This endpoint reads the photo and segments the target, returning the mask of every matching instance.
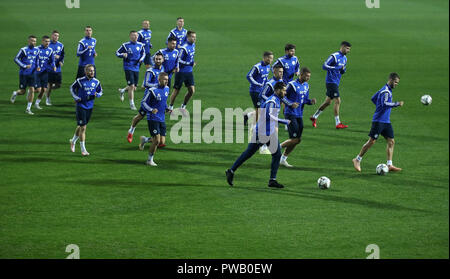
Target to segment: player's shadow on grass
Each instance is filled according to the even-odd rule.
[[[330,193],[323,191],[320,193],[312,193],[308,191],[297,191],[286,189],[267,189],[251,187],[243,187],[233,187],[236,189],[262,192],[266,192],[271,194],[280,195],[284,195],[295,196],[304,198],[317,199],[327,201],[337,202],[341,203],[350,204],[372,208],[377,209],[391,210],[402,211],[411,211],[429,214],[433,214],[437,212],[415,208],[407,207],[390,203],[386,203],[368,200],[355,198],[351,197],[340,197],[328,194]]]

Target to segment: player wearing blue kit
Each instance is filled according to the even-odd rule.
[[[77,127],[74,135],[72,139],[70,139],[70,148],[72,152],[75,152],[75,145],[78,139],[80,139],[81,154],[84,156],[88,156],[89,154],[85,148],[86,128],[91,116],[95,99],[101,97],[103,93],[99,80],[95,78],[95,70],[94,66],[89,64],[85,66],[85,76],[76,80],[70,87],[70,91],[76,103],[76,113]]]
[[[274,94],[274,85],[278,82],[284,82],[282,78],[283,76],[283,68],[281,65],[277,65],[273,67],[273,76],[270,80],[266,82],[263,88],[258,97],[258,101],[257,105],[258,107],[271,96]]]
[[[355,169],[359,172],[361,172],[361,168],[360,164],[363,156],[373,145],[381,134],[387,141],[387,165],[390,172],[401,171],[401,168],[395,167],[392,162],[395,141],[394,140],[394,134],[390,119],[391,110],[395,107],[403,106],[404,102],[403,101],[397,102],[393,102],[392,94],[392,90],[398,86],[400,78],[397,73],[390,73],[387,84],[383,86],[380,90],[373,95],[371,99],[376,107],[372,120],[372,126],[369,135],[369,139],[363,146],[359,154],[352,160]]]
[[[273,53],[270,51],[265,51],[263,54],[263,59],[252,67],[246,76],[247,79],[250,84],[249,89],[249,94],[256,112],[249,112],[244,118],[244,122],[247,122],[247,120],[252,118],[255,114],[255,123],[258,119],[259,97],[263,89],[266,82],[267,82],[268,76],[271,71],[271,64],[273,60]]]
[[[247,160],[253,156],[260,146],[267,144],[272,154],[272,158],[270,178],[268,185],[270,187],[279,188],[283,188],[285,187],[277,182],[276,177],[280,162],[281,154],[281,148],[278,139],[277,130],[278,122],[284,124],[289,124],[290,120],[279,119],[278,115],[281,105],[281,99],[286,95],[286,87],[283,82],[279,82],[274,85],[275,93],[264,102],[261,106],[261,115],[253,131],[252,139],[247,148],[234,163],[231,168],[226,170],[226,175],[227,181],[230,186],[233,186],[233,182],[234,174],[239,167]]]
[[[60,35],[58,31],[54,30],[51,36],[51,41],[49,45],[50,48],[53,49],[55,58],[56,71],[51,70],[48,75],[48,82],[49,80],[48,89],[46,95],[46,106],[52,106],[50,96],[52,91],[61,87],[62,80],[62,76],[61,67],[63,66],[64,62],[65,53],[64,46],[61,42],[58,41]]]
[[[149,88],[157,87],[159,83],[159,75],[164,72],[164,68],[162,65],[164,59],[162,53],[156,53],[154,59],[155,63],[153,67],[148,69],[144,79],[144,83],[146,91],[145,90],[144,98],[145,98]],[[127,140],[130,144],[132,142],[135,129],[138,123],[144,118],[147,113],[141,102],[141,106],[137,115],[133,118],[131,126],[128,131]]]
[[[316,103],[316,98],[309,99],[309,93],[310,87],[308,83],[311,76],[311,72],[308,67],[303,67],[300,72],[300,77],[296,80],[288,83],[286,97],[283,99],[286,105],[284,111],[285,119],[291,120],[289,126],[288,124],[289,139],[280,144],[282,148],[286,148],[281,158],[280,164],[289,167],[293,167],[287,161],[288,156],[301,141],[301,138],[303,130],[303,112],[305,104],[312,105]],[[295,103],[298,103],[298,106],[291,106]]]
[[[139,68],[145,57],[145,53],[144,44],[137,41],[138,37],[138,33],[135,31],[130,31],[129,35],[130,41],[122,44],[116,52],[116,56],[123,59],[123,66],[127,83],[129,101],[131,110],[137,110],[134,103],[134,92],[137,86],[139,77]],[[124,99],[124,89],[119,89],[120,96],[120,100],[123,101]]]
[[[95,70],[94,73],[96,77],[95,59],[98,55],[95,49],[97,43],[96,39],[92,37],[93,30],[91,26],[85,26],[85,37],[80,40],[78,44],[77,51],[77,57],[79,57],[79,61],[77,74],[77,78],[84,77],[85,73],[84,69],[86,65],[93,65]]]
[[[294,79],[294,77],[299,75],[299,70],[300,66],[298,58],[295,55],[296,50],[296,46],[292,44],[286,44],[285,47],[285,55],[277,59],[273,65],[273,67],[280,65],[284,68],[283,75],[283,81],[287,84]]]
[[[168,40],[167,44],[167,48],[163,49],[161,49],[155,53],[160,53],[164,56],[164,60],[163,64],[164,70],[168,75],[169,80],[168,81],[168,87],[171,88],[171,78],[173,74],[178,72],[179,70],[179,64],[178,59],[179,55],[179,51],[176,47],[176,41],[177,41],[175,37],[170,37]]]
[[[28,37],[28,45],[20,49],[16,56],[15,55],[14,62],[20,67],[19,74],[19,90],[13,92],[10,99],[11,103],[15,102],[17,95],[24,95],[26,91],[27,87],[30,87],[27,95],[27,107],[25,112],[30,115],[34,114],[31,110],[32,103],[34,98],[34,89],[37,85],[36,84],[36,78],[35,71],[37,64],[39,50],[36,46],[36,38],[33,34]]]
[[[175,75],[174,89],[172,94],[170,98],[170,104],[169,109],[173,111],[173,105],[178,94],[181,88],[183,83],[189,89],[184,98],[184,100],[181,106],[181,110],[183,113],[186,109],[186,105],[195,92],[195,86],[193,72],[193,68],[196,64],[194,60],[195,52],[196,32],[191,30],[187,32],[187,38],[186,43],[181,46],[178,60],[179,66],[179,71]]]
[[[39,105],[44,94],[47,90],[48,84],[48,76],[50,71],[56,71],[56,67],[54,53],[53,49],[49,47],[50,41],[50,36],[42,36],[42,44],[38,47],[39,51],[37,66],[36,71],[36,81],[37,87],[36,91],[40,93],[39,94],[36,100],[35,105],[36,109],[43,109]]]
[[[313,127],[317,127],[317,119],[324,109],[330,105],[334,99],[334,113],[335,117],[336,129],[343,129],[349,126],[342,124],[339,118],[339,114],[341,99],[340,100],[339,87],[341,77],[346,71],[347,59],[346,55],[350,52],[351,48],[351,44],[347,41],[343,41],[340,46],[340,50],[330,55],[323,65],[322,68],[327,71],[326,80],[326,87],[327,91],[325,100],[315,113],[309,118],[312,122]]]
[[[145,164],[152,166],[158,166],[154,161],[154,156],[159,145],[164,145],[165,143],[166,132],[165,113],[170,111],[167,107],[167,101],[169,94],[169,89],[167,85],[168,81],[168,75],[163,71],[158,78],[158,87],[148,88],[146,89],[146,93],[142,101],[141,105],[147,113],[148,128],[151,136],[151,138],[142,136],[139,148],[143,151],[145,143],[151,141],[148,158]]]
[[[145,19],[142,23],[142,28],[138,33],[138,42],[144,43],[145,47],[145,57],[143,61],[147,69],[151,66],[152,62],[151,61],[151,54],[150,50],[152,46],[151,42],[152,32],[149,28],[150,28],[150,21]]]
[[[178,17],[177,20],[177,24],[176,22],[177,27],[176,27],[170,31],[168,36],[166,40],[166,44],[168,43],[168,39],[171,37],[175,37],[177,41],[176,48],[180,48],[186,43],[187,37],[187,30],[183,28],[184,26],[184,20],[182,17]]]

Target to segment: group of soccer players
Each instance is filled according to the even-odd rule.
[[[166,41],[166,47],[158,50],[152,55],[150,21],[144,20],[140,31],[129,31],[129,41],[122,44],[116,52],[116,56],[122,60],[127,86],[119,89],[119,99],[124,102],[124,95],[127,91],[131,110],[139,111],[132,119],[127,139],[131,144],[137,124],[146,116],[150,137],[141,136],[139,147],[142,151],[146,143],[151,142],[146,165],[157,166],[153,158],[158,147],[164,147],[166,134],[165,113],[172,113],[175,100],[184,82],[188,90],[179,109],[186,114],[186,105],[195,92],[195,88],[193,72],[195,51],[196,32],[184,29],[184,19],[179,17],[175,28],[170,31]],[[289,167],[293,167],[286,160],[300,142],[303,131],[303,106],[316,104],[316,98],[309,98],[311,71],[306,67],[300,68],[299,59],[295,56],[296,46],[288,43],[285,47],[285,55],[275,60],[271,51],[264,52],[262,60],[253,66],[246,76],[250,84],[249,92],[255,111],[243,116],[246,125],[254,117],[253,135],[248,147],[226,172],[228,184],[233,185],[234,172],[259,149],[262,154],[272,154],[272,160],[269,187],[280,188],[285,187],[276,181],[276,175],[280,164]],[[59,40],[59,32],[55,30],[50,36],[43,36],[41,45],[36,47],[37,38],[32,35],[28,37],[28,45],[20,49],[14,60],[19,67],[19,90],[13,92],[10,101],[14,103],[18,95],[24,95],[28,86],[27,104],[26,113],[32,115],[31,109],[35,92],[39,93],[34,108],[41,109],[40,104],[42,97],[46,95],[46,105],[51,106],[50,92],[62,86],[61,68],[64,63],[64,46]],[[97,42],[92,36],[92,27],[86,25],[84,38],[79,41],[76,54],[79,58],[76,80],[69,89],[76,104],[77,126],[73,137],[70,141],[71,152],[75,152],[76,141],[80,140],[81,155],[85,156],[89,155],[85,147],[86,127],[90,119],[95,99],[102,96],[103,92],[99,81],[96,77],[95,59],[98,55],[95,49]],[[386,85],[371,98],[376,107],[369,138],[353,161],[354,169],[361,171],[360,163],[363,156],[382,134],[387,140],[387,164],[390,171],[401,171],[392,162],[394,143],[394,136],[389,114],[393,107],[402,106],[403,102],[392,102],[392,90],[399,84],[399,74],[391,73]],[[310,118],[313,127],[317,127],[317,118],[333,101],[336,129],[348,128],[339,119],[340,100],[339,86],[342,75],[347,71],[347,55],[351,49],[351,44],[344,40],[340,45],[339,51],[332,53],[324,63],[322,68],[327,72],[325,80],[326,98],[317,110]],[[145,64],[146,72],[141,87],[145,90],[139,110],[135,106],[133,93],[138,89],[140,65]],[[290,137],[280,144],[278,137],[277,122],[286,125]],[[174,74],[175,78],[172,94],[170,94],[171,80]],[[284,119],[277,117],[281,109],[284,113]],[[268,79],[270,72],[274,77]]]
[[[255,110],[243,116],[245,125],[253,116],[256,123],[253,128],[252,138],[247,148],[237,159],[231,167],[225,171],[228,184],[233,187],[234,172],[259,149],[261,154],[272,154],[272,159],[270,177],[268,186],[275,188],[285,188],[275,179],[280,164],[289,167],[293,167],[287,161],[288,156],[300,142],[303,130],[303,113],[304,105],[312,105],[316,104],[316,98],[310,99],[309,94],[310,89],[308,82],[311,76],[311,70],[306,67],[300,68],[299,59],[295,56],[296,46],[288,43],[285,47],[285,55],[279,58],[271,65],[273,61],[273,54],[270,50],[263,53],[263,59],[252,67],[246,77],[250,84],[249,91]],[[399,75],[395,73],[390,73],[387,84],[372,97],[372,101],[376,106],[368,141],[363,146],[359,154],[353,160],[353,165],[356,170],[361,172],[360,164],[362,157],[381,135],[387,139],[387,164],[390,171],[400,171],[402,168],[395,167],[392,162],[394,143],[394,135],[390,119],[390,112],[393,107],[403,106],[403,102],[392,102],[392,90],[399,84]],[[340,45],[339,51],[332,53],[323,64],[322,68],[327,72],[325,80],[326,98],[317,110],[310,118],[313,128],[317,127],[317,120],[320,114],[334,101],[334,112],[336,129],[343,129],[348,128],[339,119],[340,100],[339,86],[342,75],[346,73],[347,67],[347,55],[351,49],[351,44],[344,40]],[[290,137],[280,144],[278,138],[277,122],[286,126]],[[281,109],[284,113],[285,119],[280,119],[278,115]],[[273,72],[273,77],[268,81],[269,72]],[[284,153],[280,152],[284,147]]]

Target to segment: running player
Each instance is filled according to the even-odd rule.
[[[53,49],[49,47],[50,41],[50,36],[42,36],[42,44],[38,47],[39,49],[38,61],[36,71],[36,79],[37,87],[36,91],[40,93],[37,98],[35,103],[35,107],[40,110],[43,109],[39,105],[44,94],[47,90],[48,86],[48,76],[50,71],[56,72],[55,58]]]
[[[346,55],[350,52],[351,45],[348,41],[343,41],[340,46],[340,50],[330,55],[323,65],[323,69],[327,71],[326,80],[326,99],[310,119],[312,122],[313,127],[317,127],[317,119],[324,109],[330,105],[334,99],[334,113],[335,117],[336,129],[344,129],[349,126],[341,123],[339,116],[340,105],[341,101],[340,97],[339,88],[341,77],[346,71],[347,59]]]
[[[129,34],[130,41],[123,43],[120,47],[116,52],[116,56],[123,59],[123,66],[127,83],[127,87],[128,91],[129,102],[131,110],[137,110],[135,106],[134,99],[134,93],[138,84],[139,76],[139,68],[145,57],[145,48],[144,44],[137,41],[138,37],[138,32],[133,30]],[[119,95],[121,101],[124,101],[124,94],[125,90],[123,89],[119,89],[120,97]]]
[[[277,182],[276,177],[280,162],[281,154],[281,147],[278,140],[277,131],[277,123],[289,124],[290,120],[279,119],[278,115],[280,108],[281,99],[286,95],[286,87],[283,82],[279,82],[274,85],[275,93],[264,102],[261,106],[261,117],[259,118],[253,133],[251,142],[249,143],[247,148],[234,163],[230,169],[226,170],[226,178],[229,185],[233,186],[234,173],[245,161],[252,157],[259,147],[266,143],[269,147],[272,153],[271,173],[268,185],[270,187],[279,188],[283,188],[285,187]]]
[[[95,59],[98,55],[95,49],[97,42],[98,41],[94,38],[92,36],[93,31],[91,26],[85,26],[85,37],[80,40],[78,44],[77,51],[77,57],[79,57],[79,61],[77,74],[77,78],[84,77],[85,75],[85,66],[89,64],[90,65],[94,66],[94,73],[96,77]]]
[[[303,67],[300,72],[300,76],[297,80],[289,82],[286,97],[282,100],[287,104],[284,111],[285,119],[291,120],[289,126],[288,124],[289,139],[280,144],[282,148],[286,148],[281,158],[280,164],[281,164],[287,167],[294,167],[287,162],[288,156],[301,141],[301,139],[303,128],[303,110],[305,104],[312,105],[316,103],[316,99],[309,99],[309,93],[310,87],[308,83],[311,76],[311,72],[308,67]],[[298,102],[299,106],[295,108],[291,105]]]
[[[354,168],[359,172],[361,172],[361,168],[360,164],[363,156],[373,145],[381,134],[387,141],[387,165],[390,171],[394,172],[401,171],[402,169],[394,166],[392,162],[395,142],[393,129],[390,120],[390,114],[393,107],[403,106],[404,102],[403,101],[395,102],[392,101],[392,91],[399,84],[400,76],[396,73],[391,73],[389,76],[388,83],[372,96],[371,100],[375,104],[376,108],[373,116],[371,129],[369,133],[369,139],[363,146],[359,154],[353,160]]]
[[[57,30],[53,30],[51,37],[51,41],[49,45],[50,48],[53,49],[55,58],[56,71],[51,70],[48,75],[48,82],[49,80],[48,88],[46,96],[46,106],[51,106],[52,105],[50,97],[52,90],[60,89],[62,81],[62,74],[61,67],[63,66],[64,62],[65,53],[64,46],[61,42],[58,41],[60,36],[59,32]]]
[[[86,126],[90,119],[92,112],[95,98],[101,97],[103,93],[99,80],[95,78],[95,67],[89,64],[85,66],[85,76],[76,80],[71,86],[70,91],[76,103],[76,113],[77,127],[73,137],[70,141],[70,146],[71,152],[75,152],[75,145],[78,139],[80,139],[81,156],[88,156],[89,154],[86,149],[85,145],[86,131]]]
[[[17,95],[24,95],[26,91],[27,87],[30,87],[27,95],[27,101],[28,101],[25,113],[31,115],[35,114],[31,110],[32,105],[34,97],[34,88],[37,87],[36,82],[36,76],[35,71],[37,66],[39,50],[36,46],[36,38],[33,34],[28,37],[28,45],[20,49],[18,53],[14,59],[15,63],[20,67],[19,74],[19,90],[13,92],[10,99],[11,103],[15,102]]]

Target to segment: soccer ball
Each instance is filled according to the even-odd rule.
[[[323,176],[319,178],[317,182],[319,188],[322,189],[329,189],[331,184],[331,180],[327,177]]]
[[[423,95],[421,98],[421,100],[422,104],[426,105],[430,105],[432,102],[432,97],[429,95]]]
[[[384,175],[389,172],[389,169],[387,165],[385,164],[378,164],[376,168],[376,173],[379,175]]]

